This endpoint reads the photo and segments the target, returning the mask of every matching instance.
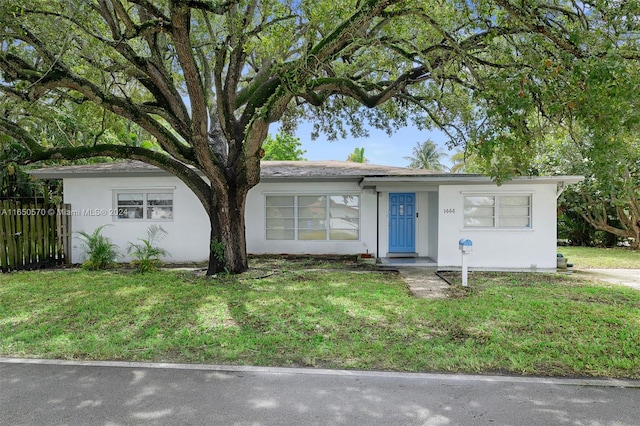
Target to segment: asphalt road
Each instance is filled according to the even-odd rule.
[[[492,376],[413,374],[324,370],[123,363],[95,363],[0,359],[0,425],[9,425],[261,425],[546,425],[640,425],[640,381],[584,380],[563,380]]]

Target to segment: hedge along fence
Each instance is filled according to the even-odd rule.
[[[3,272],[25,269],[34,269],[66,263],[70,263],[71,247],[71,209],[69,204],[22,203],[14,200],[0,200],[0,267]]]

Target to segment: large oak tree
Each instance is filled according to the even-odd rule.
[[[541,116],[561,121],[576,107],[566,94],[587,90],[573,81],[595,61],[618,62],[635,58],[636,7],[630,2],[577,2],[561,0],[228,0],[3,0],[0,5],[0,130],[28,148],[24,162],[104,156],[140,160],[157,166],[179,177],[198,197],[210,218],[212,247],[225,249],[222,257],[211,251],[209,274],[224,269],[237,273],[247,269],[244,212],[247,191],[259,182],[261,149],[271,123],[282,121],[286,129],[302,118],[315,120],[316,129],[337,137],[348,129],[357,134],[366,134],[366,125],[389,129],[412,122],[419,127],[440,127],[451,135],[452,144],[477,143],[479,154],[488,158],[499,152],[496,173],[510,173],[526,162],[536,136],[535,119]],[[129,121],[153,137],[161,150],[99,137],[83,140],[42,140],[32,122],[47,119],[46,111],[75,111],[83,104]]]
[[[566,213],[565,222],[568,228],[576,230],[574,244],[590,244],[594,242],[590,239],[593,234],[585,224],[589,225],[592,229],[606,232],[616,237],[609,239],[614,242],[619,239],[628,240],[632,249],[640,249],[640,142],[638,126],[630,126],[626,132],[619,130],[612,135],[597,135],[574,125],[570,132],[562,129],[550,129],[548,138],[535,162],[538,169],[544,174],[570,174],[586,176],[583,181],[566,189],[559,200],[559,207]]]

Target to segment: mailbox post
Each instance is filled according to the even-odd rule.
[[[462,286],[468,286],[468,272],[467,257],[472,251],[473,244],[471,240],[467,239],[459,239],[459,249],[462,254]]]

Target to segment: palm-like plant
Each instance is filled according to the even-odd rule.
[[[364,156],[364,147],[360,148],[356,147],[353,152],[349,154],[346,161],[348,162],[365,163],[368,161],[367,160]]]
[[[169,252],[157,245],[168,233],[162,226],[154,224],[147,229],[147,237],[137,239],[141,242],[137,243],[129,242],[127,253],[136,259],[131,263],[136,266],[139,272],[147,272],[156,269],[161,263],[160,258],[164,256],[170,256]]]
[[[410,161],[409,168],[415,168],[438,171],[445,171],[446,167],[439,161],[445,154],[441,152],[436,144],[432,140],[427,140],[423,143],[418,142],[413,149],[413,155],[408,157],[404,157],[405,159]]]
[[[458,151],[449,158],[453,164],[449,171],[452,173],[464,173],[466,170],[466,165],[465,152],[462,151]]]
[[[110,267],[114,264],[116,259],[119,255],[117,245],[111,242],[109,238],[101,234],[102,229],[108,225],[103,225],[98,227],[90,234],[84,231],[76,232],[80,235],[81,242],[78,248],[82,250],[85,254],[86,258],[82,265],[83,268],[93,270],[105,269]]]
[[[481,169],[478,163],[477,157],[474,152],[464,151],[455,151],[457,152],[449,157],[452,164],[448,172],[455,173],[481,173]]]

